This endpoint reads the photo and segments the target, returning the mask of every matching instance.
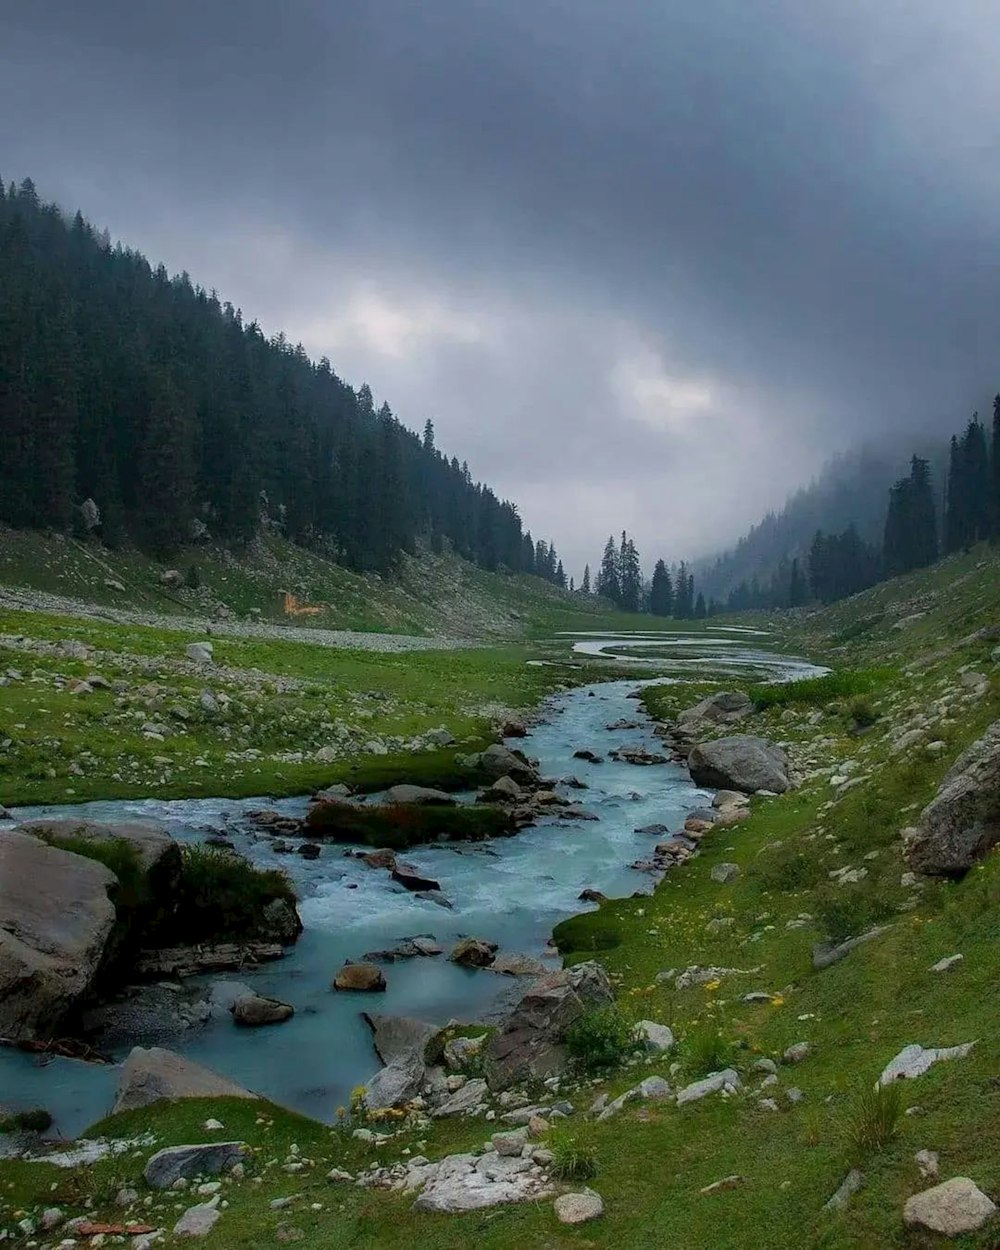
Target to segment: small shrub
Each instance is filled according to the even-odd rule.
[[[851,717],[856,727],[861,728],[867,728],[875,724],[879,716],[870,699],[864,696],[857,696],[850,701],[849,710]]]
[[[847,1133],[848,1145],[854,1157],[861,1160],[883,1149],[895,1136],[904,1107],[902,1084],[899,1080],[884,1086],[880,1085],[862,1091],[847,1121]]]
[[[160,935],[161,942],[172,938],[187,943],[209,940],[253,938],[259,929],[264,908],[276,898],[295,903],[296,895],[288,878],[282,871],[258,869],[240,856],[212,847],[190,845],[182,848],[182,871],[176,910],[171,922],[176,932]]]
[[[726,1068],[731,1061],[731,1046],[721,1035],[717,1029],[707,1026],[691,1030],[684,1039],[681,1048],[681,1055],[685,1070],[690,1077],[697,1079]]]
[[[6,1117],[0,1117],[0,1133],[27,1132],[44,1132],[50,1128],[53,1122],[53,1116],[42,1107],[13,1113]]]
[[[815,885],[825,876],[826,871],[813,849],[804,850],[794,843],[789,843],[778,848],[766,849],[752,867],[749,874],[766,890],[793,890]]]
[[[566,1042],[569,1053],[585,1071],[591,1072],[611,1069],[618,1066],[637,1047],[636,1036],[634,1027],[616,1006],[611,1005],[595,1009],[582,1015],[568,1030]]]
[[[837,944],[862,933],[871,924],[872,914],[868,899],[861,892],[838,886],[819,897],[815,905],[815,913],[822,929],[831,943]]]
[[[850,669],[831,672],[820,677],[780,683],[762,683],[754,686],[748,691],[757,710],[793,705],[806,706],[824,706],[835,700],[871,694],[884,685],[893,675],[892,670],[872,668],[855,670]]]
[[[584,1181],[597,1176],[597,1148],[588,1131],[582,1126],[575,1126],[571,1129],[556,1129],[550,1135],[546,1144],[554,1157],[549,1169],[555,1179],[563,1181]]]
[[[96,840],[79,836],[68,835],[45,838],[49,845],[101,863],[117,877],[119,884],[115,892],[115,902],[126,907],[135,906],[145,894],[145,880],[140,858],[135,848],[125,840],[118,838]]]

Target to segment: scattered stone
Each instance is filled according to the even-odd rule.
[[[579,894],[578,899],[585,902],[600,903],[606,900],[607,896],[600,891],[589,887],[587,887]]]
[[[997,1207],[969,1177],[956,1177],[910,1197],[905,1203],[903,1213],[904,1222],[911,1226],[917,1225],[948,1237],[953,1237],[976,1231],[995,1215]]]
[[[924,1149],[917,1152],[914,1157],[922,1176],[926,1179],[935,1179],[939,1173],[939,1158],[938,1153]]]
[[[719,863],[712,867],[710,874],[712,880],[721,884],[728,884],[738,879],[741,874],[741,870],[739,866],[733,863]]]
[[[413,870],[398,864],[390,872],[392,880],[401,885],[407,890],[414,892],[435,891],[440,891],[440,883],[433,879],[421,876]]]
[[[975,1045],[975,1041],[948,1048],[934,1048],[926,1049],[918,1044],[911,1044],[905,1047],[884,1069],[877,1084],[884,1086],[898,1079],[913,1079],[925,1073],[934,1063],[966,1057]]]
[[[835,945],[824,943],[818,943],[813,947],[812,958],[813,966],[818,970],[828,967],[842,959],[847,955],[860,946],[888,931],[891,925],[875,926],[866,932]]]
[[[648,1020],[642,1020],[636,1026],[636,1037],[649,1052],[662,1053],[671,1050],[675,1044],[675,1038],[671,1029],[667,1026]]]
[[[364,992],[384,992],[387,984],[383,973],[376,965],[365,963],[346,963],[335,976],[332,988],[337,991]]]
[[[502,1132],[494,1134],[491,1140],[493,1148],[499,1155],[512,1157],[520,1156],[528,1141],[528,1133],[526,1129],[518,1129],[507,1132]]]
[[[186,645],[185,652],[187,658],[192,661],[199,664],[209,664],[213,663],[213,646],[211,642],[197,642]]]
[[[823,1206],[823,1211],[836,1211],[844,1208],[855,1194],[865,1185],[865,1175],[859,1169],[850,1169],[838,1188]]]
[[[488,1088],[485,1080],[477,1078],[466,1082],[448,1098],[434,1109],[431,1114],[436,1118],[447,1118],[472,1112],[488,1098]]]
[[[738,1092],[742,1087],[740,1077],[734,1069],[728,1068],[719,1072],[713,1073],[703,1079],[690,1084],[677,1093],[677,1105],[680,1106],[724,1090],[731,1092]]]
[[[943,958],[931,966],[931,971],[937,973],[945,972],[963,960],[965,957],[961,954],[955,954],[950,956]]]
[[[810,1052],[810,1046],[808,1042],[802,1041],[789,1046],[783,1053],[783,1061],[788,1064],[796,1064],[805,1059]]]
[[[699,1190],[700,1195],[707,1195],[724,1190],[728,1190],[736,1188],[744,1183],[744,1177],[734,1174],[713,1182]]]
[[[504,1157],[490,1151],[479,1156],[470,1153],[449,1156],[439,1162],[413,1167],[406,1181],[406,1190],[424,1187],[414,1205],[414,1211],[450,1214],[478,1210],[504,1204],[538,1199],[549,1195],[552,1191],[532,1159]]]
[[[218,1199],[214,1198],[207,1203],[193,1206],[187,1209],[175,1225],[173,1231],[175,1236],[203,1237],[209,1233],[221,1217],[221,1213],[217,1206]]]
[[[599,764],[603,763],[603,756],[589,749],[580,749],[573,752],[573,758],[580,759],[595,764]]]
[[[599,1218],[603,1215],[604,1207],[603,1201],[599,1194],[588,1188],[579,1192],[563,1194],[555,1200],[554,1207],[556,1215],[560,1223],[571,1225],[581,1224]]]

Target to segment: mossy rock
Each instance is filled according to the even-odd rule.
[[[481,805],[458,807],[433,804],[419,806],[407,805],[366,805],[334,801],[316,803],[305,818],[309,836],[396,850],[430,842],[482,841],[496,837],[510,836],[516,831],[510,813],[496,807]]]
[[[623,935],[619,922],[603,913],[585,913],[562,921],[553,929],[553,939],[560,954],[585,953],[614,949],[623,943]]]

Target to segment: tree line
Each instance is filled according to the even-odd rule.
[[[337,376],[326,357],[316,363],[282,334],[269,337],[216,294],[112,241],[77,213],[71,220],[54,204],[43,203],[30,179],[0,191],[0,519],[15,527],[77,529],[113,546],[129,541],[163,559],[198,537],[244,545],[267,526],[356,570],[389,573],[423,535],[438,551],[446,544],[483,568],[531,572],[561,586],[566,580],[555,547],[525,534],[516,507],[473,478],[467,465],[437,450],[431,421],[420,436],[401,425],[386,403],[377,405],[367,384],[356,391]]]
[[[595,594],[608,600],[621,610],[628,612],[646,612],[657,616],[681,619],[701,619],[719,609],[715,603],[707,604],[702,593],[695,594],[694,577],[683,560],[672,572],[661,557],[656,562],[651,579],[647,582],[643,577],[638,550],[633,539],[623,529],[619,545],[613,535],[609,536],[596,575],[592,582],[589,563],[585,568],[579,592],[585,595]]]
[[[826,603],[848,597],[884,579],[930,565],[942,556],[962,551],[984,540],[1000,541],[1000,393],[994,399],[991,435],[976,412],[961,433],[951,438],[947,478],[940,507],[936,500],[930,461],[913,454],[908,473],[890,486],[881,545],[863,540],[853,523],[838,534],[817,530],[804,562],[784,556],[769,579],[744,581],[730,591],[725,606],[729,610],[799,606],[814,599]]]

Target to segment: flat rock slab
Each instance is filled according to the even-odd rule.
[[[904,1205],[903,1218],[906,1225],[923,1227],[940,1234],[951,1237],[976,1231],[985,1225],[997,1213],[997,1207],[969,1177],[956,1177],[910,1197]]]
[[[883,1087],[898,1079],[912,1079],[924,1074],[934,1063],[966,1057],[976,1043],[970,1042],[955,1047],[926,1049],[918,1044],[908,1045],[887,1065],[880,1076],[878,1084]]]
[[[414,1018],[377,1013],[362,1012],[362,1018],[372,1031],[372,1040],[376,1053],[383,1064],[389,1065],[399,1058],[417,1052],[422,1055],[427,1042],[439,1031],[437,1027]]]
[[[563,1194],[555,1200],[554,1207],[557,1218],[563,1224],[575,1225],[591,1221],[603,1215],[604,1207],[602,1198],[593,1190],[587,1188],[579,1192]]]
[[[116,1099],[112,1109],[113,1114],[146,1106],[163,1099],[176,1099],[188,1097],[234,1097],[253,1100],[257,1096],[234,1082],[165,1048],[148,1048],[134,1047],[125,1061],[119,1083]]]
[[[677,1093],[677,1106],[690,1102],[695,1101],[722,1090],[728,1086],[737,1091],[741,1088],[740,1077],[734,1069],[728,1068],[718,1072],[714,1073],[703,1079],[688,1085]]]
[[[147,1184],[156,1189],[169,1189],[179,1178],[190,1180],[199,1176],[219,1176],[250,1155],[250,1149],[244,1142],[232,1141],[175,1146],[161,1149],[150,1158],[144,1170],[144,1176]]]
[[[469,1113],[486,1100],[488,1093],[486,1081],[478,1078],[469,1081],[431,1112],[434,1118],[444,1118]]]
[[[180,1237],[199,1237],[206,1236],[214,1227],[221,1217],[221,1213],[213,1202],[193,1206],[187,1209],[175,1225],[173,1231],[174,1235]]]

